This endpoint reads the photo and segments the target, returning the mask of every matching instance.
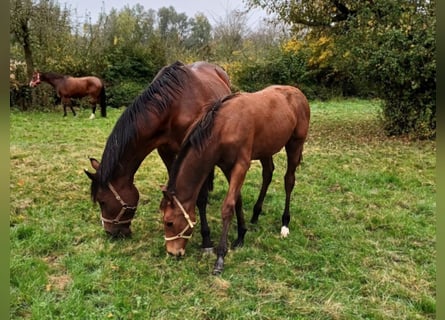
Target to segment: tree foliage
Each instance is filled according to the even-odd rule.
[[[66,7],[61,7],[56,0],[10,0],[11,68],[13,73],[10,88],[13,95],[28,95],[30,90],[26,86],[34,69],[53,71],[78,76],[90,74],[103,78],[108,88],[108,100],[112,106],[126,105],[148,84],[161,67],[176,60],[187,62],[202,60],[219,63],[228,71],[235,88],[249,91],[258,90],[269,84],[291,84],[300,86],[310,98],[327,98],[340,95],[353,96],[377,96],[383,100],[382,121],[388,134],[408,134],[419,137],[434,137],[436,128],[436,115],[435,96],[436,90],[435,33],[435,0],[291,0],[244,0],[250,6],[261,6],[276,17],[275,25],[264,24],[253,30],[248,29],[247,11],[229,10],[211,25],[206,16],[200,13],[192,17],[176,11],[174,7],[163,7],[158,10],[146,9],[141,5],[127,6],[120,10],[112,9],[109,13],[101,12],[97,21],[93,23],[87,18],[83,22],[73,19],[71,13]],[[49,104],[53,92],[41,86],[33,91],[33,105]]]
[[[276,0],[246,0],[252,6],[259,6],[277,15],[291,26],[295,35],[309,43],[315,43],[321,39],[330,39],[330,46],[322,45],[311,56],[311,63],[318,62],[319,71],[325,69],[337,81],[341,79],[346,80],[355,89],[373,89],[374,93],[384,101],[383,118],[388,134],[410,134],[420,138],[434,137],[436,128],[436,115],[435,101],[436,89],[435,32],[436,20],[434,0],[369,0],[365,1],[343,0],[296,0],[292,1]]]

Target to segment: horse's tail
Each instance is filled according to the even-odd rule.
[[[102,82],[102,86],[100,94],[100,101],[101,115],[102,117],[106,117],[106,98],[105,85],[103,81]]]

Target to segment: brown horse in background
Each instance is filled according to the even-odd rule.
[[[45,82],[49,84],[55,89],[57,94],[61,99],[65,117],[67,114],[66,107],[69,106],[74,116],[76,116],[71,99],[74,98],[81,98],[89,96],[92,109],[91,120],[95,117],[96,104],[99,103],[101,110],[101,116],[106,118],[106,102],[105,87],[102,80],[94,76],[80,77],[73,77],[51,72],[34,72],[32,79],[29,85],[34,88],[42,82]]]
[[[165,232],[166,248],[169,253],[178,256],[185,254],[185,247],[192,233],[196,220],[194,209],[199,190],[207,177],[215,165],[219,166],[229,182],[229,188],[223,203],[221,212],[223,225],[220,241],[216,249],[217,258],[213,273],[218,274],[222,272],[227,248],[227,240],[230,223],[234,212],[236,212],[238,227],[238,237],[234,243],[234,247],[242,245],[246,229],[242,210],[241,189],[252,159],[259,159],[263,166],[263,189],[266,189],[272,178],[273,162],[272,156],[284,147],[287,154],[287,170],[284,178],[286,198],[282,221],[281,236],[286,237],[289,233],[290,212],[289,214],[290,197],[295,183],[295,171],[302,158],[303,146],[308,133],[310,116],[310,109],[307,99],[299,89],[291,86],[271,86],[257,92],[230,95],[216,102],[193,128],[183,144],[171,171],[168,186],[163,189],[164,197],[161,203]],[[259,212],[255,212],[252,218],[253,223],[257,220]]]
[[[226,72],[219,66],[205,62],[197,62],[185,65],[179,61],[161,69],[149,85],[122,114],[115,124],[107,140],[100,162],[91,157],[91,164],[97,173],[85,172],[91,180],[91,195],[94,202],[98,202],[100,206],[102,223],[105,231],[114,237],[121,236],[127,236],[131,234],[131,222],[134,216],[139,198],[139,193],[134,183],[134,176],[145,157],[155,149],[157,150],[168,171],[169,171],[187,131],[191,125],[208,105],[231,92],[229,78]],[[207,224],[205,211],[207,203],[208,189],[204,186],[197,203],[201,218],[202,248],[209,248],[213,246],[210,240],[210,231]],[[209,180],[214,178],[209,174]]]

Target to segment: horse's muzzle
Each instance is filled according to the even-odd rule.
[[[127,238],[131,237],[132,232],[130,228],[131,227],[126,227],[122,228],[117,228],[106,230],[105,231],[108,235],[114,239],[123,238]]]

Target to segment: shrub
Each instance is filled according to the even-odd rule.
[[[127,80],[107,88],[107,105],[111,107],[118,108],[124,106],[129,106],[138,95],[142,93],[148,83],[146,84],[139,82],[135,82]]]

